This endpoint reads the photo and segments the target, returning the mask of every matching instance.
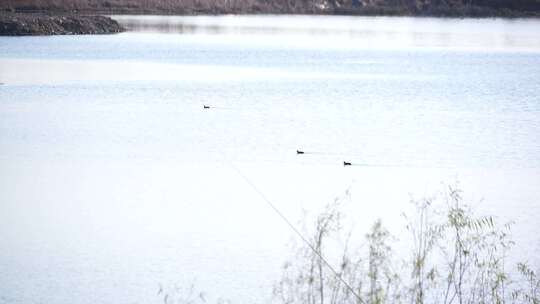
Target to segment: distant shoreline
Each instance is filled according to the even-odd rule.
[[[540,1],[536,0],[393,0],[315,0],[311,1],[301,0],[229,0],[225,1],[207,0],[154,0],[150,1],[146,0],[18,0],[14,1],[0,1],[0,11],[23,13],[73,14],[111,15],[115,14],[162,15],[222,15],[226,14],[253,15],[267,14],[290,15],[341,15],[364,16],[403,16],[477,18],[482,17],[504,17],[508,18],[529,17],[540,17]]]
[[[0,16],[6,12],[14,14],[31,14],[60,15],[84,15],[88,16],[127,15],[160,15],[167,16],[171,15],[180,16],[189,16],[208,15],[212,16],[229,15],[309,15],[336,16],[365,16],[398,17],[422,17],[447,18],[540,18],[540,11],[520,11],[504,9],[496,9],[474,6],[469,7],[450,8],[440,7],[435,7],[424,10],[410,10],[399,7],[367,7],[355,9],[345,8],[341,9],[314,11],[288,11],[272,10],[266,11],[207,9],[209,10],[171,10],[149,9],[129,9],[125,8],[107,9],[56,10],[28,10],[20,9],[5,11],[0,10]]]
[[[251,0],[218,2],[209,0],[187,1],[155,0],[151,2],[140,0],[119,0],[115,1],[81,0],[23,0],[19,1],[0,1],[0,36],[41,35],[98,34],[110,34],[125,31],[117,21],[103,15],[181,15],[185,16],[234,14],[241,15],[293,15],[360,16],[390,16],[456,18],[540,18],[540,1],[532,0],[515,0],[510,2],[502,0],[455,0],[451,2],[444,0],[434,2],[426,0],[420,3],[414,0],[403,0],[399,6],[390,0],[382,0],[375,2],[368,0],[323,0],[310,2],[298,0]]]

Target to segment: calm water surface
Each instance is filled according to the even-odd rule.
[[[0,164],[0,303],[159,303],[158,286],[187,286],[193,282],[211,301],[221,296],[237,303],[270,303],[271,288],[288,253],[286,245],[293,235],[237,173],[234,166],[245,175],[294,222],[301,217],[302,209],[314,212],[349,188],[361,229],[380,216],[396,234],[400,235],[399,214],[408,208],[409,194],[420,197],[439,191],[442,183],[458,183],[477,209],[503,220],[516,220],[514,231],[521,258],[539,266],[540,229],[536,221],[540,212],[540,20],[308,17],[196,17],[114,16],[133,31],[113,36],[38,37],[0,38]],[[298,157],[296,148],[312,153]],[[342,167],[344,159],[358,166]]]

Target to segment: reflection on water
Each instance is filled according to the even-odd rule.
[[[11,85],[54,85],[80,83],[142,81],[183,81],[209,83],[230,82],[237,82],[241,81],[253,83],[259,81],[342,81],[390,80],[397,80],[409,77],[408,75],[384,74],[375,75],[367,73],[332,73],[291,71],[286,69],[268,68],[239,67],[229,66],[167,64],[135,61],[89,60],[84,61],[15,59],[0,59],[0,79]],[[356,64],[372,64],[369,62],[359,62]]]
[[[112,16],[131,31],[190,34],[262,36],[272,39],[272,36],[293,36],[313,39],[312,35],[326,40],[339,38],[352,43],[358,42],[363,47],[441,47],[464,48],[510,49],[540,50],[540,34],[537,30],[540,26],[540,21],[536,19],[511,20],[507,19],[455,19],[421,18],[317,16],[222,16],[218,17],[140,16]]]

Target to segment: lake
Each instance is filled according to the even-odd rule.
[[[272,284],[279,279],[283,262],[289,255],[288,243],[296,236],[260,196],[260,192],[294,223],[299,223],[305,210],[312,213],[348,190],[358,226],[363,230],[380,217],[397,236],[401,233],[400,213],[408,209],[410,195],[419,198],[433,194],[446,185],[458,185],[478,211],[516,222],[513,231],[520,258],[540,268],[540,230],[538,219],[540,208],[540,19],[457,19],[307,16],[112,16],[131,30],[114,36],[0,37],[0,299],[0,303],[162,303],[158,286],[183,290],[193,284],[211,303],[220,297],[236,303],[271,303]],[[307,152],[297,156],[296,149]]]

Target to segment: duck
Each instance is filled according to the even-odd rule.
[[[305,152],[300,150],[296,150],[296,153],[299,154],[304,154]]]
[[[349,162],[344,161],[343,164],[345,166],[350,166],[353,165]]]

